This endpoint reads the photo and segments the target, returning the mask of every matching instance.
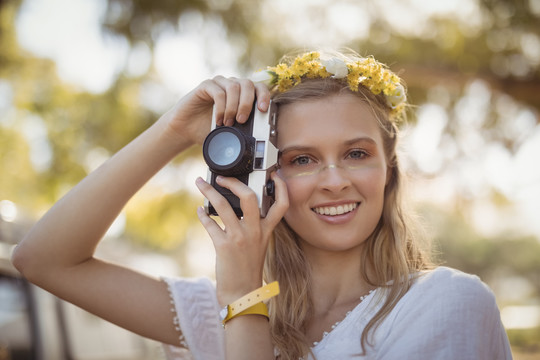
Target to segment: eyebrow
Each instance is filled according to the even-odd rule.
[[[365,136],[363,137],[359,137],[348,140],[343,143],[343,145],[348,146],[359,143],[367,143],[371,145],[376,145],[376,141],[370,137]],[[286,147],[279,151],[280,155],[281,154],[293,151],[299,151],[301,152],[306,151],[310,151],[315,149],[315,146],[293,145],[292,146]]]

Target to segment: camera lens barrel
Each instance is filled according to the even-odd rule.
[[[233,176],[248,173],[253,171],[253,162],[254,156],[255,138],[246,134],[235,127],[221,126],[214,129],[206,138],[203,145],[203,157],[208,166],[214,173],[225,176]]]

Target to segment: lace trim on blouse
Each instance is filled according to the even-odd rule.
[[[184,348],[189,349],[189,347],[186,341],[183,333],[181,329],[177,311],[176,310],[174,298],[170,283],[168,282],[164,279],[162,279],[166,285],[168,290],[171,305],[170,310],[173,315],[173,324],[178,333],[179,337],[179,345]]]
[[[163,278],[168,287],[171,303],[171,311],[174,315],[173,323],[179,334],[179,345],[185,349],[167,349],[175,354],[168,354],[170,359],[189,359],[224,360],[224,336],[222,327],[219,320],[219,306],[216,298],[214,286],[209,279],[204,278],[196,279],[175,279]]]

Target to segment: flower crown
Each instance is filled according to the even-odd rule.
[[[360,85],[364,86],[376,95],[383,93],[390,111],[390,117],[397,121],[404,117],[406,102],[406,94],[398,76],[391,71],[383,64],[370,57],[348,62],[336,57],[321,59],[319,52],[308,52],[295,58],[290,65],[283,63],[277,65],[255,73],[252,77],[252,81],[265,83],[270,89],[274,89],[280,92],[285,92],[300,83],[302,79],[323,78],[331,77],[337,79],[344,79],[351,91],[357,92]]]

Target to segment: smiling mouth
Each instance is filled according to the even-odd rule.
[[[345,204],[337,206],[323,207],[318,207],[312,208],[312,212],[313,211],[318,214],[323,215],[331,216],[342,215],[350,212],[357,208],[360,203],[351,203],[349,204]]]

